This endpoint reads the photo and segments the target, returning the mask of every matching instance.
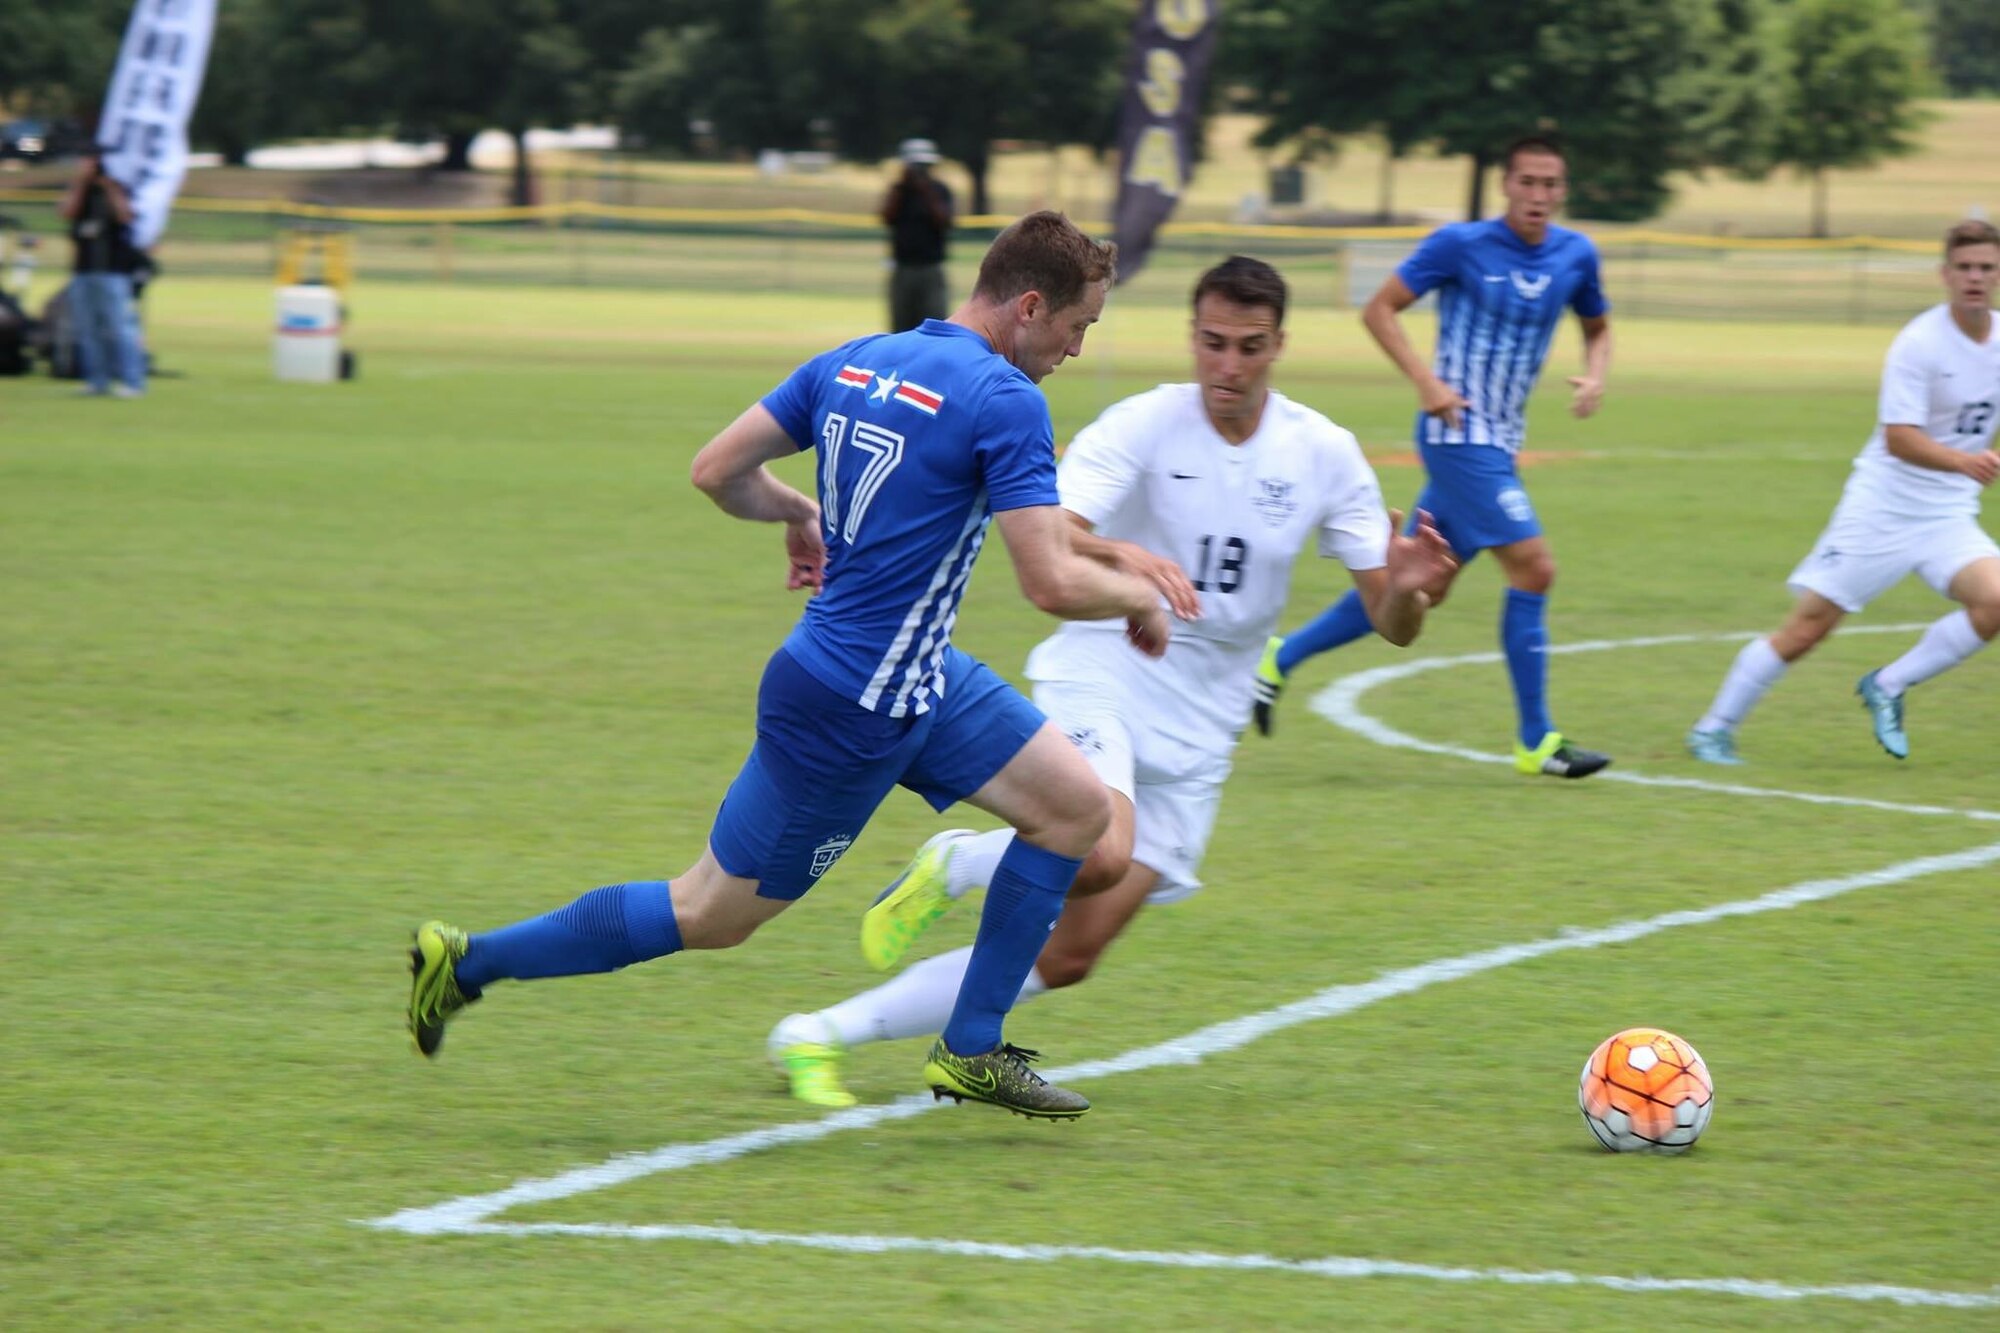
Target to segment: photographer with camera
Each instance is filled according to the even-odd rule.
[[[890,232],[893,264],[889,290],[890,332],[902,332],[916,327],[926,319],[944,319],[949,311],[944,268],[946,241],[954,218],[951,192],[929,169],[940,160],[936,146],[930,139],[906,139],[898,150],[904,170],[885,196],[880,215]]]
[[[69,286],[71,309],[77,335],[77,350],[88,396],[135,398],[146,391],[146,367],[133,316],[133,275],[142,258],[131,242],[132,204],[127,189],[104,170],[100,149],[86,157],[60,209],[68,224],[74,248],[73,278]]]

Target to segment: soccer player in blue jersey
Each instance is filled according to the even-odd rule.
[[[1565,309],[1579,316],[1585,345],[1585,372],[1570,379],[1573,414],[1588,418],[1601,404],[1613,345],[1596,249],[1586,236],[1553,223],[1567,191],[1566,158],[1552,142],[1532,137],[1513,144],[1504,158],[1505,213],[1501,218],[1446,226],[1430,235],[1382,286],[1364,310],[1365,327],[1419,392],[1416,440],[1428,483],[1413,509],[1428,512],[1462,564],[1482,550],[1491,550],[1507,581],[1499,632],[1518,710],[1517,770],[1579,779],[1606,767],[1610,757],[1574,746],[1553,726],[1546,697],[1547,655],[1546,603],[1557,565],[1515,465],[1524,437],[1526,404]],[[1256,724],[1269,735],[1275,703],[1288,675],[1304,660],[1372,633],[1361,598],[1353,592],[1290,636],[1270,639],[1257,672]],[[1399,314],[1431,290],[1439,293],[1436,359],[1427,366],[1400,325]],[[1450,580],[1432,595],[1441,601]]]
[[[1159,657],[1171,633],[1167,610],[1151,583],[1076,554],[1057,491],[1051,415],[1035,384],[1080,349],[1115,274],[1115,248],[1093,241],[1058,213],[1040,212],[1017,221],[992,243],[970,298],[949,320],[855,340],[812,359],[714,438],[693,461],[693,482],[732,517],[785,524],[791,586],[818,589],[798,624],[769,661],[759,690],[756,744],[721,804],[703,854],[679,876],[598,888],[553,913],[480,934],[429,921],[415,932],[409,1026],[422,1054],[436,1052],[447,1020],[496,981],[605,972],[684,949],[734,947],[801,896],[849,849],[892,786],[907,786],[940,810],[963,800],[1004,820],[1020,834],[996,871],[956,1008],[923,1069],[934,1092],[1042,1118],[1075,1118],[1090,1103],[1029,1069],[1032,1053],[1002,1041],[1002,1023],[1061,911],[1071,880],[1110,821],[1109,795],[1083,756],[1024,696],[949,642],[961,597],[990,522],[996,517],[1024,594],[1040,609],[1063,619],[1125,618],[1134,649]],[[778,481],[764,464],[807,448],[818,450],[817,501]]]

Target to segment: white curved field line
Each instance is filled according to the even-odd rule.
[[[510,1223],[488,1220],[513,1208],[556,1201],[658,1174],[713,1163],[905,1119],[936,1109],[939,1103],[920,1095],[722,1137],[621,1156],[551,1177],[526,1179],[497,1192],[462,1197],[364,1222],[366,1226],[415,1235],[552,1235],[796,1247],[856,1254],[923,1253],[1020,1261],[1082,1260],[1180,1268],[1293,1272],[1328,1277],[1392,1277],[1530,1285],[1586,1286],[1629,1291],[1694,1291],[1775,1300],[1823,1298],[1956,1308],[2000,1308],[2000,1292],[1962,1292],[1873,1284],[1806,1286],[1738,1278],[1674,1279],[1440,1266],[1351,1257],[1299,1260],[1257,1254],[1133,1251],[1091,1246],[1015,1245],[917,1237],[781,1233],[696,1225]],[[1065,1084],[1166,1066],[1194,1064],[1303,1023],[1350,1013],[1383,1000],[1554,953],[1636,940],[1668,929],[1782,910],[1860,890],[2000,863],[2000,841],[1971,849],[1909,860],[1868,872],[1792,884],[1751,899],[1658,915],[1591,929],[1569,928],[1553,936],[1399,969],[1366,982],[1335,985],[1293,1003],[1227,1021],[1113,1057],[1049,1070],[1050,1079]],[[1496,653],[1403,662],[1336,681],[1311,701],[1315,712],[1380,744],[1484,762],[1510,762],[1509,757],[1419,740],[1361,713],[1357,702],[1372,687],[1426,671],[1500,660]],[[1686,779],[1658,778],[1614,770],[1598,776],[1646,785],[2000,822],[2000,813],[1826,796]],[[1749,638],[1745,635],[1679,635],[1567,645],[1553,651],[1579,652]],[[1846,632],[1905,632],[1914,627],[1881,625]]]

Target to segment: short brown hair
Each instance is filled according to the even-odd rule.
[[[1946,233],[1944,239],[1944,254],[1947,261],[1956,249],[1968,246],[1984,244],[2000,246],[2000,231],[1992,223],[1978,219],[1967,219],[1953,225]]]
[[[1024,216],[999,233],[982,260],[973,295],[998,303],[1009,302],[1032,290],[1038,292],[1057,310],[1079,303],[1090,283],[1116,280],[1116,244],[1093,240],[1060,212],[1044,210]]]
[[[1506,148],[1502,157],[1503,174],[1510,174],[1514,170],[1516,159],[1520,156],[1530,154],[1554,156],[1568,165],[1566,151],[1551,135],[1532,135],[1516,139]]]
[[[1264,261],[1241,255],[1233,255],[1202,274],[1193,290],[1192,304],[1197,313],[1204,296],[1215,295],[1237,306],[1271,309],[1277,326],[1283,325],[1288,293],[1286,282],[1275,268]]]

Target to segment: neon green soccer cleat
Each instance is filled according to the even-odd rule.
[[[1275,707],[1285,685],[1285,677],[1278,665],[1277,657],[1284,640],[1279,636],[1271,636],[1267,641],[1253,680],[1253,720],[1260,735],[1269,736],[1272,731]]]
[[[890,884],[863,915],[861,930],[861,950],[868,964],[880,972],[894,967],[921,934],[951,910],[955,903],[947,891],[947,874],[954,845],[960,839],[974,835],[971,829],[955,829],[941,832],[925,842],[899,878]]]
[[[1517,743],[1514,748],[1515,768],[1522,774],[1544,774],[1561,778],[1576,779],[1587,777],[1607,767],[1612,761],[1610,756],[1571,745],[1559,732],[1549,731],[1533,751]]]
[[[847,1048],[832,1035],[827,1025],[811,1016],[794,1014],[779,1023],[766,1042],[771,1061],[786,1078],[792,1098],[811,1105],[842,1110],[857,1104],[858,1099],[845,1088],[840,1078]]]
[[[936,1099],[970,1100],[993,1105],[1033,1119],[1077,1119],[1090,1109],[1090,1103],[1080,1095],[1049,1083],[1029,1068],[1029,1063],[1039,1058],[1038,1053],[1006,1043],[980,1055],[962,1056],[952,1053],[941,1038],[934,1044],[922,1072]]]
[[[446,1021],[478,997],[466,997],[455,976],[455,964],[467,954],[467,933],[439,921],[428,921],[416,930],[409,958],[413,978],[407,1025],[420,1053],[427,1057],[433,1057],[442,1043]]]

